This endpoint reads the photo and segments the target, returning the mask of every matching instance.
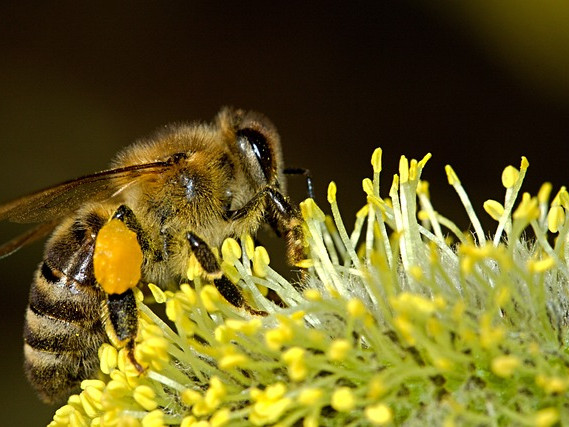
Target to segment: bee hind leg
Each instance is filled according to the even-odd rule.
[[[138,311],[133,289],[129,289],[121,294],[107,294],[106,307],[108,315],[107,333],[113,338],[117,340],[119,344],[125,345],[128,357],[131,362],[137,370],[142,373],[144,369],[137,361],[134,354],[135,343],[138,327]]]
[[[254,309],[247,303],[238,287],[229,280],[222,272],[215,256],[207,244],[203,240],[190,231],[186,236],[192,251],[201,266],[208,276],[213,277],[213,281],[215,286],[220,293],[229,303],[238,308],[245,308],[250,314],[264,316],[268,314],[266,312]]]

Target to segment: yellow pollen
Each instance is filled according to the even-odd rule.
[[[135,233],[129,229],[123,222],[117,219],[112,219],[100,229],[96,239],[93,260],[95,277],[105,292],[109,294],[121,294],[137,285],[140,280],[143,255]]]

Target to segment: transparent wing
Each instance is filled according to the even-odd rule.
[[[0,259],[7,257],[23,247],[36,241],[46,236],[52,232],[55,227],[59,224],[60,220],[55,220],[42,223],[13,238],[0,246]]]
[[[106,199],[121,190],[117,186],[117,182],[127,183],[142,177],[160,173],[172,165],[167,162],[156,162],[139,165],[133,165],[104,171],[74,179],[0,205],[0,220],[7,220],[19,223],[27,223],[51,221],[64,216],[76,210],[87,201],[100,201]]]

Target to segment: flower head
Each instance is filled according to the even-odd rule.
[[[566,351],[569,303],[568,222],[569,195],[563,187],[550,203],[551,185],[544,185],[536,197],[519,193],[529,164],[523,157],[520,168],[506,167],[501,179],[506,191],[503,202],[487,201],[483,208],[497,223],[496,232],[486,234],[456,172],[448,165],[446,173],[471,221],[473,233],[464,232],[431,205],[428,184],[420,179],[430,154],[419,161],[402,157],[387,196],[380,195],[381,152],[378,148],[372,156],[373,177],[364,180],[365,203],[349,233],[340,214],[341,191],[332,182],[328,189],[329,217],[310,198],[301,204],[309,257],[299,265],[307,270],[301,283],[290,283],[271,268],[269,254],[248,236],[226,240],[221,249],[223,274],[242,288],[251,306],[269,314],[263,318],[231,306],[203,276],[194,258],[189,260],[188,282],[173,293],[148,285],[156,303],[165,307],[166,322],[139,298],[140,328],[135,356],[145,369],[143,375],[134,369],[124,350],[105,343],[99,353],[102,380],[83,381],[81,394],[70,396],[68,403],[57,411],[51,425],[197,426],[262,425],[424,424],[534,424],[546,426],[568,419],[569,361]]]

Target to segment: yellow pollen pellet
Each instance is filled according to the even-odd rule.
[[[110,294],[121,294],[137,285],[140,280],[143,255],[135,233],[129,229],[123,222],[117,219],[113,219],[106,224],[100,229],[96,239],[93,259],[94,273],[97,281],[106,293]]]
[[[331,405],[336,411],[341,412],[346,412],[350,411],[354,408],[356,403],[354,395],[352,391],[349,387],[340,387],[333,392],[331,399]]]

